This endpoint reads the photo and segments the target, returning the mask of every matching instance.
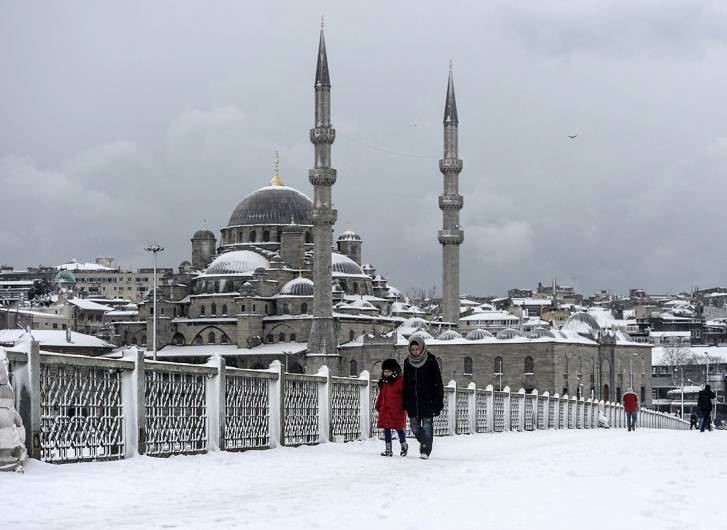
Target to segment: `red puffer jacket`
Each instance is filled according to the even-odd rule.
[[[623,396],[622,400],[625,412],[638,412],[638,396],[633,392],[626,392]]]
[[[404,408],[403,395],[404,386],[403,377],[400,375],[391,382],[385,382],[379,389],[379,393],[375,404],[375,408],[378,412],[377,428],[387,428],[400,430],[406,428],[407,414]]]

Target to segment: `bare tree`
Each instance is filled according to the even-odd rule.
[[[695,362],[691,349],[689,345],[678,341],[674,342],[669,342],[663,346],[664,356],[664,362],[671,368],[672,378],[672,383],[676,385],[677,384],[674,379],[678,369],[682,378],[684,374],[684,370]]]

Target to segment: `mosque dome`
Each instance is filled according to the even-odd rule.
[[[466,336],[466,339],[471,340],[481,340],[487,338],[494,338],[493,334],[486,330],[480,329],[479,328],[469,332]]]
[[[525,336],[522,332],[513,328],[507,328],[498,332],[496,336],[497,339],[506,340]]]
[[[590,313],[580,312],[572,315],[565,321],[561,328],[562,330],[569,331],[574,331],[579,334],[593,336],[597,335],[601,330],[601,328],[597,321]]]
[[[461,339],[462,337],[459,333],[453,330],[450,329],[443,332],[439,335],[437,336],[437,340],[450,340]]]
[[[426,329],[429,327],[429,323],[425,319],[418,317],[414,317],[406,320],[401,324],[402,327],[422,329]]]
[[[213,260],[204,273],[207,276],[213,275],[250,273],[260,268],[265,269],[270,268],[270,263],[266,258],[255,252],[244,250],[224,253]]]
[[[541,327],[537,327],[531,331],[527,334],[527,338],[534,339],[545,337],[552,338],[556,337],[554,333],[547,329]]]
[[[201,229],[195,232],[192,238],[194,240],[217,240],[213,232],[205,228],[206,229]]]
[[[238,205],[233,212],[229,220],[228,226],[253,225],[290,225],[291,221],[300,225],[311,225],[313,203],[311,199],[303,193],[291,187],[280,185],[271,185],[259,189],[246,196]]]
[[[350,230],[348,230],[341,233],[337,240],[340,241],[362,241],[360,236],[354,232]]]
[[[280,292],[281,295],[294,296],[313,296],[314,292],[314,284],[312,280],[300,277],[302,278],[296,278],[286,283],[282,288]]]
[[[433,338],[434,337],[427,332],[423,330],[419,330],[411,335],[408,340],[410,340],[415,337],[417,337],[421,339],[421,340],[425,342],[428,340],[432,340]]]
[[[54,279],[55,283],[60,283],[75,284],[76,280],[74,274],[69,270],[60,270],[56,275]]]
[[[335,276],[336,272],[340,275],[364,275],[363,271],[359,265],[353,260],[347,256],[336,252],[332,253],[332,271]]]

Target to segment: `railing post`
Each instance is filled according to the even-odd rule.
[[[454,436],[456,433],[457,411],[457,382],[451,379],[447,386],[447,388],[453,389],[445,394],[445,399],[449,399],[448,405],[449,409],[448,418],[448,436]]]
[[[560,429],[560,395],[556,392],[553,397],[550,401],[550,406],[554,406],[554,416],[553,429]]]
[[[533,400],[533,431],[539,430],[538,420],[539,418],[539,404],[540,398],[538,390],[534,389],[530,394],[536,397]]]
[[[517,420],[518,424],[518,432],[525,432],[525,427],[524,422],[526,393],[523,387],[518,392],[517,398],[519,402],[518,411],[518,416]]]
[[[504,432],[510,431],[511,413],[511,391],[509,386],[507,386],[502,390],[506,394],[504,398],[504,409],[503,413],[504,421]]]
[[[477,433],[477,388],[475,382],[470,382],[467,388],[471,392],[468,396],[469,414],[470,434],[474,434]]]
[[[146,419],[144,398],[145,394],[144,359],[144,352],[134,346],[123,352],[123,359],[132,361],[134,365],[133,370],[124,370],[121,375],[122,397],[122,404],[125,423],[125,458],[145,454],[146,432]]]
[[[208,375],[206,383],[206,401],[208,430],[207,447],[207,451],[216,451],[225,449],[225,438],[224,434],[225,430],[226,408],[225,396],[226,388],[225,360],[218,354],[214,354],[209,360],[207,365],[217,368],[217,373],[212,375]]]
[[[365,370],[360,374],[359,379],[366,382],[366,384],[360,386],[360,420],[361,440],[368,440],[370,437],[371,422],[370,413],[370,376],[369,371]]]
[[[26,444],[28,455],[32,458],[41,459],[41,396],[40,392],[41,380],[40,347],[39,342],[33,340],[27,358],[27,370],[28,384],[30,396],[29,418],[23,418],[24,421],[30,421],[26,426],[26,436],[29,431],[30,436],[26,438]]]
[[[493,385],[487,385],[485,391],[486,389],[486,396],[487,418],[487,425],[486,432],[494,432],[495,427],[494,424],[494,389]]]
[[[284,375],[282,363],[278,360],[273,360],[269,366],[268,371],[276,374],[277,378],[268,380],[269,412],[269,423],[270,447],[273,448],[283,445],[283,436],[282,431],[284,423],[283,412],[284,401],[283,397],[284,385],[283,386]]]
[[[549,413],[550,399],[549,392],[545,391],[542,395],[538,397],[539,401],[543,401],[543,420],[544,430],[549,430]]]
[[[331,409],[330,395],[331,385],[331,378],[330,371],[326,365],[323,364],[316,375],[325,377],[326,381],[319,384],[319,429],[320,427],[319,443],[325,443],[330,441]]]

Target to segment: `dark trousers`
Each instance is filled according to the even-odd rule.
[[[637,417],[637,412],[633,411],[635,412],[628,412],[626,413],[627,419],[628,431],[631,431],[636,429]]]
[[[410,424],[412,432],[420,444],[420,452],[428,455],[431,453],[433,440],[433,417],[427,417],[420,418],[414,417],[410,417]]]
[[[700,431],[703,433],[706,427],[710,432],[712,430],[711,423],[711,411],[703,411],[702,413],[702,417],[700,427]]]
[[[386,443],[392,443],[392,429],[386,428],[384,430],[384,439]],[[396,430],[400,443],[404,443],[406,440],[406,434],[404,430]]]

